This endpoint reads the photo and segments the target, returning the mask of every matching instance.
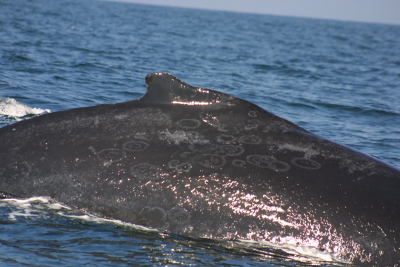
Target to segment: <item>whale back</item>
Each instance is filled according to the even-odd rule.
[[[0,190],[3,196],[29,197],[36,196],[48,196],[69,206],[106,217],[195,237],[255,240],[315,247],[332,253],[339,258],[356,263],[376,264],[399,261],[400,219],[400,174],[399,170],[371,157],[313,134],[247,101],[216,91],[191,86],[166,73],[156,73],[146,76],[147,92],[141,98],[131,101],[51,113],[0,128]]]

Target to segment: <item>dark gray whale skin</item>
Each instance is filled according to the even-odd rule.
[[[0,190],[4,196],[28,197],[47,196],[72,207],[103,216],[188,236],[224,239],[242,239],[314,247],[331,253],[342,260],[365,266],[396,266],[400,260],[400,171],[373,158],[315,135],[244,100],[212,90],[193,87],[166,73],[156,73],[146,76],[147,92],[143,97],[132,101],[50,113],[0,128]]]

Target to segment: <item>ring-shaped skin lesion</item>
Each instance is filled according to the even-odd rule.
[[[0,169],[0,176],[9,177],[12,179],[19,177],[29,177],[30,171],[31,173],[32,167],[26,162],[22,162],[18,163],[14,163],[9,165],[4,168]]]
[[[245,144],[260,144],[262,140],[259,136],[253,135],[244,135],[240,137],[239,138],[239,142]]]
[[[244,152],[244,148],[242,146],[232,145],[221,145],[216,152],[217,155],[222,156],[236,156],[240,155]]]
[[[313,160],[304,158],[293,158],[291,161],[291,163],[295,166],[305,169],[313,170],[317,170],[321,168],[321,164]]]
[[[247,159],[247,162],[255,166],[262,168],[268,168],[277,172],[285,172],[289,170],[290,169],[290,165],[285,162],[277,160],[274,157],[266,155],[248,155],[246,161]]]
[[[148,226],[156,228],[161,228],[166,227],[167,212],[163,209],[160,207],[153,207],[147,206],[143,208],[142,209],[139,214],[141,218],[144,222]]]
[[[236,138],[232,135],[231,135],[222,134],[217,136],[217,141],[218,143],[227,144],[231,144],[236,142]]]
[[[189,212],[187,212],[184,208],[178,207],[174,207],[166,212],[169,220],[173,223],[183,225],[189,223],[190,219],[191,216]]]
[[[178,172],[189,172],[192,167],[193,166],[189,163],[185,163],[187,162],[180,163],[180,161],[176,159],[174,159],[169,162],[168,163],[168,167],[172,169],[174,169]]]
[[[137,178],[143,180],[156,180],[161,178],[161,170],[155,165],[154,165],[147,163],[140,163],[132,166],[131,166],[130,170],[132,175]]]
[[[202,122],[196,119],[182,119],[176,122],[176,124],[177,126],[182,128],[185,129],[195,129],[199,127],[200,127],[201,123]]]
[[[253,118],[257,117],[257,111],[249,111],[248,114],[248,116]]]
[[[246,162],[242,160],[238,159],[234,159],[232,162],[232,165],[239,167],[242,167],[246,165]]]
[[[102,161],[109,162],[118,162],[122,161],[125,157],[126,156],[125,151],[115,148],[111,148],[107,149],[104,149],[96,153],[97,158]]]
[[[210,168],[216,168],[224,166],[226,162],[225,158],[221,156],[212,154],[204,154],[206,155],[202,155],[206,158],[201,161],[199,161],[199,164],[205,167]]]
[[[143,151],[147,149],[149,145],[147,142],[138,140],[133,140],[135,141],[130,141],[123,144],[123,150],[126,151],[132,152]]]

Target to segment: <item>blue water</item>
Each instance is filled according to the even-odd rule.
[[[144,78],[150,72],[169,72],[191,85],[217,90],[248,100],[319,135],[359,150],[400,168],[400,26],[309,19],[153,6],[97,1],[0,0],[0,123],[0,127],[37,113],[13,114],[17,104],[7,102],[4,98],[10,98],[30,108],[55,111],[107,103],[115,103],[139,98],[145,91]],[[60,210],[54,210],[33,202],[15,205],[0,201],[0,266],[126,266],[130,265],[209,266],[295,266],[303,261],[314,262],[277,250],[213,240],[198,240],[142,230],[112,222],[94,221],[60,215]],[[317,266],[323,263],[314,261]]]

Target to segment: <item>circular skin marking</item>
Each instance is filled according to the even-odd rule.
[[[234,136],[230,135],[220,134],[222,135],[217,136],[217,142],[225,144],[230,144],[235,142],[236,140],[236,138]]]
[[[269,156],[255,155],[248,155],[247,158],[247,162],[256,166],[263,168],[269,168],[270,165],[269,164],[270,162],[275,160],[274,158]]]
[[[198,128],[201,124],[202,123],[198,120],[194,119],[183,119],[176,122],[177,126],[178,126],[185,129],[194,129]]]
[[[292,164],[296,166],[304,169],[317,170],[320,168],[321,168],[321,164],[313,160],[304,158],[293,158],[291,161]]]
[[[239,138],[239,142],[246,144],[258,144],[262,142],[261,138],[255,135],[244,135]]]
[[[124,151],[120,149],[117,149],[112,148],[108,149],[104,149],[97,153],[96,155],[99,160],[107,162],[118,162],[122,160],[126,155]]]
[[[284,162],[280,161],[275,160],[277,161],[272,161],[270,162],[270,166],[269,168],[277,172],[285,172],[289,170],[290,168],[289,164],[288,164]]]
[[[189,223],[190,217],[191,217],[190,213],[185,210],[184,208],[179,207],[175,207],[166,212],[168,213],[167,214],[168,218],[171,222],[182,225]]]
[[[217,155],[222,156],[237,156],[243,153],[244,151],[243,147],[239,146],[231,145],[224,145],[220,147],[219,148],[219,149],[216,153]]]
[[[141,219],[145,222],[146,226],[148,226],[156,228],[160,228],[164,227],[166,218],[167,218],[167,214],[164,209],[163,209],[159,207],[152,207],[146,206],[141,210],[140,215]]]
[[[179,160],[174,159],[176,160],[172,160],[169,162],[168,163],[169,168],[174,168],[179,164]]]
[[[247,123],[252,124],[257,124],[257,125],[262,123],[258,120],[256,119],[251,119],[247,121],[249,122]]]
[[[182,153],[181,152],[180,157],[181,157],[185,158],[190,156],[191,154],[191,152],[187,151]]]
[[[249,111],[248,114],[249,117],[254,117],[252,118],[257,117],[257,111]]]
[[[149,180],[153,180],[160,179],[160,169],[156,166],[151,164],[145,163],[138,163],[140,164],[133,165],[130,170],[131,170],[131,174],[135,176],[136,178],[144,180],[148,179]]]
[[[199,162],[199,164],[205,167],[211,168],[222,167],[226,162],[225,158],[221,156],[217,155],[209,154],[204,154],[205,160]]]
[[[146,149],[150,145],[146,142],[142,141],[130,141],[123,144],[123,150],[131,152],[142,151]]]
[[[0,169],[0,176],[8,177],[6,178],[8,179],[13,179],[21,177],[29,177],[30,171],[31,173],[32,168],[29,164],[25,162],[20,162],[22,163],[16,163],[9,165],[2,169]]]
[[[256,119],[252,119],[248,121],[248,125],[247,125],[243,128],[246,130],[251,130],[255,129],[260,125],[260,121]]]
[[[176,160],[172,160],[168,163],[168,167],[174,169],[179,172],[189,172],[192,167],[192,165],[188,163],[183,163],[179,164],[179,160],[178,160],[174,159]]]
[[[237,159],[236,159],[232,161],[232,164],[235,166],[239,167],[243,167],[246,163],[245,161]]]
[[[289,164],[285,163],[286,162],[279,161],[274,158],[270,156],[264,155],[250,155],[248,156],[247,157],[247,162],[258,167],[263,168],[268,168],[277,172],[284,172],[289,170],[290,168]]]

